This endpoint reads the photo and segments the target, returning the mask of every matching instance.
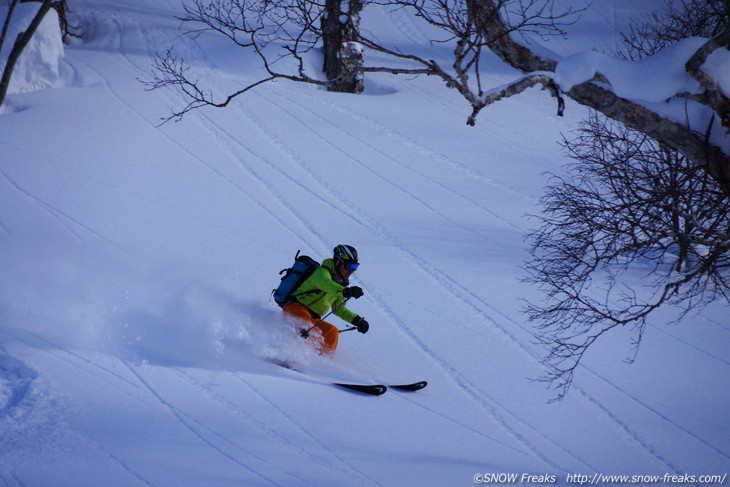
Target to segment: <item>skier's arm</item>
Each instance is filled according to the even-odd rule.
[[[352,323],[353,321],[358,315],[347,308],[344,304],[344,299],[338,299],[333,306],[333,314],[334,314],[343,320],[348,323]]]
[[[345,287],[333,281],[329,272],[326,268],[320,267],[314,271],[307,283],[317,288],[330,295],[335,295],[336,298],[332,306],[333,314],[337,316],[348,323],[351,323],[358,315],[350,310],[344,305],[345,299],[342,293]]]

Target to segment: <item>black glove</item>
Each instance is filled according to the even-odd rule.
[[[356,327],[358,332],[359,332],[363,334],[367,333],[369,329],[369,323],[363,318],[361,316],[357,316],[352,322],[352,325]]]
[[[357,299],[363,296],[364,292],[363,292],[362,288],[361,288],[357,286],[350,286],[352,287],[347,287],[343,289],[342,293],[343,297],[348,298],[352,297],[353,298]]]

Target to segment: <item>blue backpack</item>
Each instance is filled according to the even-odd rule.
[[[295,256],[295,261],[292,267],[281,270],[279,274],[283,276],[277,289],[272,290],[272,294],[276,303],[281,307],[290,302],[295,301],[295,296],[293,293],[321,264],[308,256],[300,254],[298,250]]]

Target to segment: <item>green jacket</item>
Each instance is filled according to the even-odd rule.
[[[350,324],[358,315],[344,306],[345,299],[342,295],[342,291],[350,283],[344,282],[336,275],[334,260],[326,259],[292,294],[296,297],[297,301],[319,316],[324,316],[331,306],[334,314]]]

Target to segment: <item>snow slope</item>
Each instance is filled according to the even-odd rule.
[[[523,298],[537,298],[537,291],[520,282],[523,241],[549,171],[559,172],[566,159],[556,143],[586,112],[570,103],[564,118],[554,118],[554,100],[535,90],[488,108],[473,128],[465,126],[468,106],[434,80],[369,76],[365,95],[342,95],[285,83],[264,85],[224,110],[198,110],[179,123],[157,125],[182,99],[172,92],[145,92],[137,79],[147,77],[153,55],[172,44],[214,89],[226,90],[258,74],[238,51],[214,36],[186,37],[179,29],[177,0],[79,0],[74,7],[76,19],[89,29],[86,40],[65,50],[59,87],[10,96],[0,130],[0,486],[348,486],[471,485],[487,474],[533,474],[562,485],[577,480],[571,475],[726,475],[730,470],[730,327],[727,304],[720,303],[670,328],[659,317],[652,321],[635,364],[626,364],[631,337],[618,334],[594,347],[565,401],[548,404],[551,394],[531,379],[541,375],[541,353],[521,312]],[[359,249],[362,264],[354,279],[367,293],[350,307],[372,323],[369,334],[344,333],[334,362],[314,357],[293,335],[268,295],[297,250],[324,259],[339,242]],[[634,2],[615,0],[597,3],[573,29],[580,44],[611,50]],[[347,380],[401,382],[427,379],[430,387],[415,394],[389,392],[377,398],[357,395],[267,362],[271,358],[293,359],[314,373]],[[428,35],[404,13],[374,10],[362,20],[384,40],[405,46]],[[505,82],[510,71],[493,62],[489,83]],[[448,46],[434,45],[430,56],[446,60]]]

